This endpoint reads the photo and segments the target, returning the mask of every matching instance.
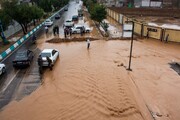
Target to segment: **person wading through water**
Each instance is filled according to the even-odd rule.
[[[32,39],[32,43],[35,44],[36,42],[36,38],[35,34],[33,34]]]
[[[48,63],[48,67],[50,68],[51,71],[52,69],[52,61],[47,55],[46,58]]]
[[[45,26],[45,31],[47,35],[48,32],[48,26]]]
[[[38,59],[39,71],[41,75],[42,73],[42,69],[43,61],[41,55],[39,55]]]
[[[89,49],[90,45],[90,41],[91,40],[87,39],[87,49]]]

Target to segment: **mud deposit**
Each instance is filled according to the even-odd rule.
[[[0,116],[1,120],[77,120],[155,120],[176,120],[180,119],[179,111],[180,105],[179,103],[180,97],[178,90],[180,86],[180,79],[178,74],[170,68],[168,63],[172,60],[176,61],[180,61],[179,50],[179,45],[174,46],[160,42],[149,41],[135,41],[134,44],[132,63],[132,72],[127,71],[126,69],[128,65],[130,41],[103,41],[105,40],[92,41],[89,51],[87,50],[86,42],[73,42],[57,44],[43,43],[44,40],[38,42],[38,46],[40,49],[49,48],[54,48],[60,50],[60,57],[51,71],[47,69],[44,74],[42,86],[38,88],[35,92],[18,102],[12,102],[0,112]],[[154,119],[152,117],[153,114]]]
[[[51,43],[55,43],[68,42],[76,42],[80,41],[78,42],[82,41],[86,41],[88,39],[92,40],[91,41],[95,40],[99,40],[97,38],[87,37],[77,37],[67,38],[63,38],[55,37],[57,38],[53,38],[51,39],[46,41],[46,42]]]

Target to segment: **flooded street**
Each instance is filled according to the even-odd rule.
[[[0,116],[1,120],[10,120],[13,118],[17,120],[37,120],[41,119],[46,120],[59,120],[57,119],[67,120],[71,119],[76,120],[110,120],[148,120],[152,119],[151,113],[156,119],[163,120],[176,120],[180,118],[178,113],[180,106],[177,102],[180,101],[180,96],[177,91],[180,86],[180,79],[178,74],[170,68],[168,64],[172,59],[176,61],[180,60],[180,56],[178,56],[179,45],[164,44],[158,41],[135,41],[132,63],[133,72],[128,72],[126,68],[128,64],[129,49],[130,41],[106,41],[100,40],[91,42],[90,50],[87,50],[86,42],[75,42],[54,44],[46,43],[44,39],[40,39],[38,42],[38,46],[41,50],[45,48],[57,48],[60,52],[60,57],[53,68],[54,71],[46,70],[43,77],[43,84],[35,92],[18,102],[16,101],[12,102],[0,112]]]
[[[32,65],[26,71],[18,71],[20,76],[15,77],[12,81],[17,83],[17,87],[9,82],[6,92],[9,96],[4,97],[4,93],[0,94],[0,99],[4,100],[8,99],[10,103],[3,107],[0,111],[0,119],[3,120],[179,120],[180,118],[180,96],[179,92],[180,86],[180,77],[177,71],[173,70],[170,64],[174,62],[180,62],[180,44],[172,43],[166,43],[151,39],[140,39],[134,40],[133,53],[131,67],[133,71],[127,71],[128,65],[129,64],[130,40],[108,40],[100,35],[92,20],[87,17],[87,12],[82,20],[78,22],[92,28],[90,33],[86,33],[82,36],[79,34],[74,34],[66,38],[69,40],[64,42],[60,41],[56,43],[49,43],[46,41],[53,39],[64,38],[64,32],[63,25],[66,19],[72,18],[72,13],[77,14],[77,11],[81,5],[74,2],[69,3],[69,10],[63,13],[61,20],[56,20],[54,25],[58,25],[60,30],[59,35],[53,36],[53,26],[49,28],[48,34],[39,35],[36,45],[38,45],[32,48],[34,49],[36,56]],[[60,56],[53,67],[53,70],[45,69],[42,76],[40,76],[37,62],[37,58],[41,50],[50,48],[59,50]],[[119,37],[122,31],[122,27],[118,26],[120,24],[115,24],[112,19],[107,18],[106,22],[108,22],[111,26],[109,30],[115,37]],[[86,37],[91,39],[90,49],[87,49]],[[76,42],[72,40],[78,41],[80,37],[82,42]],[[14,75],[13,69],[10,75]],[[10,96],[11,91],[15,93]],[[42,85],[41,82],[41,77],[42,77]]]

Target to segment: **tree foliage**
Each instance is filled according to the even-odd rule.
[[[31,9],[31,13],[30,11],[31,15],[31,19],[33,20],[34,24],[35,26],[35,23],[36,25],[35,20],[39,20],[44,14],[44,13],[43,9],[39,8],[35,5],[34,5],[30,7]]]
[[[6,28],[7,28],[11,21],[11,18],[4,12],[6,11],[0,10],[0,18],[2,25],[4,31]],[[0,31],[1,33],[1,28]]]
[[[54,9],[53,8],[56,10],[60,9],[61,7],[67,4],[68,4],[69,0],[31,0],[32,4],[34,5],[35,3],[38,7],[42,8],[45,12],[50,12]]]
[[[9,16],[20,24],[25,35],[27,33],[27,29],[28,23],[30,23],[32,20],[39,19],[41,18],[43,14],[43,10],[34,5],[32,6],[31,6],[28,4],[18,4],[18,1],[16,0],[3,0],[2,6],[3,4],[3,9],[8,16],[9,14]]]
[[[38,2],[38,6],[44,10],[46,12],[51,12],[52,10],[52,1],[50,0],[39,0]]]
[[[106,9],[103,5],[95,4],[93,8],[90,12],[91,16],[92,19],[100,23],[101,21],[102,23],[102,20],[106,18],[106,13],[107,15]]]

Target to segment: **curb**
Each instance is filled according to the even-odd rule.
[[[16,42],[3,52],[0,54],[0,61],[1,61],[5,58],[19,46],[25,41],[34,33],[44,25],[44,23],[47,19],[51,19],[58,13],[63,10],[64,10],[65,5],[64,7],[60,9],[60,10],[56,12],[51,16],[49,18],[45,19],[45,21],[40,24],[28,33],[21,38],[16,41]]]

